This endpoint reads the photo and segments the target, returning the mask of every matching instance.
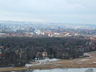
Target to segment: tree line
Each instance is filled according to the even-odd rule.
[[[28,37],[7,37],[5,38],[0,38],[0,46],[4,46],[4,48],[2,52],[2,54],[0,58],[1,62],[0,60],[0,66],[23,66],[27,63],[28,63],[33,60],[37,57],[37,53],[39,52],[40,53],[47,52],[49,58],[59,58],[64,59],[77,58],[81,56],[83,56],[84,51],[89,45],[89,43],[86,43],[88,44],[85,43],[90,41],[89,39],[79,38],[65,37],[61,38],[55,37],[49,37],[51,38],[47,37],[32,38]],[[41,59],[43,58],[41,53],[40,55],[39,53],[38,58]],[[89,48],[89,51],[91,51],[91,48]]]

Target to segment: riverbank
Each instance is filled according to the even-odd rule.
[[[49,65],[39,66],[41,65],[37,66],[33,66],[28,68],[24,67],[19,67],[7,68],[3,69],[5,68],[1,69],[0,68],[0,72],[9,71],[18,71],[25,70],[29,69],[27,70],[32,69],[48,69],[61,68],[87,68],[94,67],[92,68],[96,67],[96,64],[87,64],[85,65],[61,65],[63,66],[57,65],[59,66],[53,65]]]
[[[11,68],[7,67],[5,68],[0,68],[0,72],[9,71],[18,71],[19,69],[19,71],[28,69],[25,67],[13,67]]]
[[[29,67],[29,69],[48,69],[61,68],[87,68],[94,67],[92,68],[96,67],[96,64],[92,64],[80,65],[76,64],[78,65],[50,65],[38,66]]]
[[[96,67],[96,51],[94,52],[85,53],[85,55],[87,55],[91,57],[81,58],[68,60],[62,59],[63,60],[53,61],[49,61],[51,60],[47,61],[49,60],[45,61],[39,62],[35,64],[30,64],[27,66],[23,67],[19,67],[5,68],[0,68],[0,72],[5,71],[13,71],[20,70],[33,69],[47,69],[60,68],[85,68],[92,67]]]

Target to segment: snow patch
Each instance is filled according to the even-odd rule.
[[[48,62],[52,61],[56,61],[60,60],[55,58],[51,59],[48,58],[41,60],[36,60],[36,62]]]
[[[84,56],[88,56],[92,57],[90,54],[86,53],[84,53]]]
[[[92,62],[95,63],[96,63],[96,62]]]
[[[27,67],[39,65],[41,64],[41,62],[37,64],[26,64],[25,67]]]
[[[48,62],[54,61],[58,61],[60,59],[54,59],[56,58],[51,59],[47,58],[46,59],[40,60],[35,60],[35,61],[40,63],[36,64],[26,64],[25,66],[27,67],[39,65],[42,63],[45,64]]]
[[[83,59],[80,61],[86,61],[91,59]]]

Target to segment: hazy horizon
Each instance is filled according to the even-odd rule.
[[[64,23],[79,24],[96,24],[96,8],[95,10],[96,6],[96,0],[0,0],[0,21],[16,21],[31,22],[41,22],[48,23],[46,22],[51,23]]]

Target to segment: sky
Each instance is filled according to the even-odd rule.
[[[38,22],[45,22],[60,23],[68,23],[83,24],[96,24],[96,0],[0,0],[0,21],[23,21]]]

